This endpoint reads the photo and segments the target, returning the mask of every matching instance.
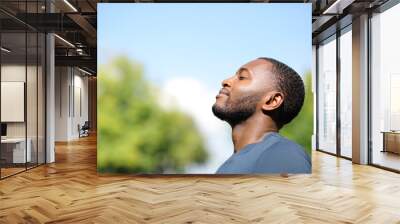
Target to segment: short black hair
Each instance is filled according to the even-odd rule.
[[[284,63],[272,58],[265,57],[261,57],[258,59],[262,59],[272,63],[273,67],[271,72],[275,75],[276,88],[284,94],[284,100],[282,104],[278,109],[277,114],[275,120],[280,128],[281,127],[288,123],[297,116],[301,109],[304,102],[305,94],[304,82],[299,74],[293,69]]]

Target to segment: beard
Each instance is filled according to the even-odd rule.
[[[212,107],[213,114],[218,118],[227,122],[232,126],[234,126],[246,120],[250,117],[255,113],[257,104],[261,100],[262,95],[247,95],[241,97],[233,102],[228,98],[225,102],[223,106],[219,105],[216,102]]]

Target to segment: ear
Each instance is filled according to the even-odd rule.
[[[280,107],[284,100],[284,96],[283,93],[275,91],[272,91],[265,96],[263,106],[262,104],[262,109],[266,111],[272,111]]]

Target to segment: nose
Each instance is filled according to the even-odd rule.
[[[222,87],[231,87],[232,86],[231,79],[233,78],[228,78],[224,80],[223,80],[221,84],[222,84]]]

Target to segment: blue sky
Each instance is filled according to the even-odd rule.
[[[160,91],[160,105],[167,107],[177,107],[193,117],[199,130],[206,141],[206,146],[211,158],[205,165],[187,167],[187,173],[214,173],[219,166],[232,154],[233,149],[230,126],[217,119],[212,113],[211,108],[215,101],[215,96],[221,87],[221,81],[235,73],[238,68],[249,61],[259,57],[273,57],[289,65],[301,75],[311,69],[311,4],[214,4],[121,4],[99,3],[98,8],[98,65],[106,64],[115,56],[124,55],[143,65],[146,78],[151,81]]]
[[[146,76],[155,81],[164,81],[172,76],[195,76],[202,79],[209,85],[219,85],[222,78],[230,76],[243,64],[255,58],[263,56],[273,57],[284,62],[301,74],[311,67],[311,4],[214,4],[147,4],[120,4],[100,3],[98,7],[98,60],[100,64],[106,63],[112,57],[119,54],[124,54],[144,65]]]

